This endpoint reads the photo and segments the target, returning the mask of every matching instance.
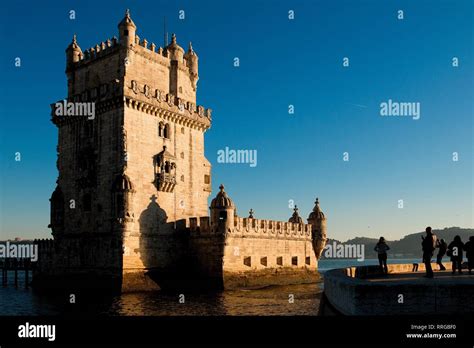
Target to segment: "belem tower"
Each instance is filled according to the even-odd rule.
[[[56,187],[51,197],[51,227],[53,239],[35,241],[39,246],[39,259],[32,284],[41,289],[68,287],[98,288],[121,292],[180,287],[217,289],[308,282],[316,280],[318,260],[326,242],[326,219],[317,201],[305,224],[296,209],[288,222],[257,219],[251,214],[247,217],[239,217],[234,203],[222,186],[208,207],[208,200],[211,190],[211,166],[204,154],[204,134],[211,126],[211,109],[196,104],[198,73],[198,57],[191,44],[186,51],[177,44],[176,36],[159,47],[136,35],[136,27],[128,11],[118,26],[120,35],[82,51],[75,36],[66,50],[67,99],[52,104],[52,121],[58,128],[57,165],[59,174]],[[56,112],[59,105],[85,105],[94,104],[94,117],[65,116]]]

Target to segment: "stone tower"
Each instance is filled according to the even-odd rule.
[[[175,34],[167,47],[159,47],[136,35],[137,28],[128,11],[118,26],[119,38],[108,39],[82,52],[75,35],[66,52],[66,71],[68,86],[67,105],[71,105],[71,110],[93,110],[95,114],[87,117],[58,116],[57,103],[52,105],[52,121],[58,128],[58,175],[57,186],[51,198],[51,226],[59,251],[57,258],[64,260],[63,267],[93,267],[114,276],[167,266],[180,254],[178,245],[168,240],[176,231],[177,221],[191,217],[208,215],[207,199],[211,191],[211,165],[204,155],[204,132],[211,127],[211,110],[195,104],[198,76],[198,58],[190,43],[187,53],[179,46]],[[77,259],[67,257],[70,253],[80,255]]]
[[[317,259],[319,259],[321,255],[326,244],[327,238],[326,223],[326,219],[325,214],[321,211],[318,198],[316,198],[315,206],[310,214],[308,218],[308,223],[312,225],[312,232],[313,246]]]

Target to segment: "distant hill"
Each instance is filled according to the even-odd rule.
[[[412,258],[421,257],[421,243],[422,241],[421,236],[425,236],[425,231],[411,234],[408,235],[399,240],[386,240],[390,248],[389,253],[389,257],[396,258]],[[437,235],[438,239],[444,238],[448,244],[454,239],[454,236],[459,235],[464,243],[471,237],[469,236],[474,236],[474,229],[468,229],[456,227],[452,227],[448,228],[445,228],[441,230],[432,230]],[[361,244],[365,245],[365,258],[376,258],[377,254],[373,251],[375,246],[378,241],[378,238],[357,237],[342,243],[343,244]],[[329,239],[327,244],[332,244],[334,240],[338,244],[342,242],[333,239]],[[324,251],[322,257],[324,260]]]

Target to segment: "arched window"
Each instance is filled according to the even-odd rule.
[[[163,137],[164,127],[164,125],[161,121],[158,126],[158,133],[159,137]]]
[[[167,161],[165,163],[165,173],[170,173],[171,165],[170,167],[170,163],[171,162]]]
[[[170,136],[170,128],[169,124],[166,124],[164,127],[163,137],[166,138],[168,138],[169,140]]]

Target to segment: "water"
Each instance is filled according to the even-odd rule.
[[[154,292],[132,293],[109,297],[97,297],[84,299],[77,295],[76,304],[69,304],[69,296],[46,296],[35,293],[31,288],[25,290],[24,283],[24,275],[19,271],[19,285],[16,289],[13,284],[13,272],[9,273],[9,286],[0,288],[0,315],[79,315],[158,316],[168,316],[245,315],[304,315],[313,316],[317,315],[323,286],[323,279],[313,284],[306,284],[282,286],[271,286],[260,289],[223,291],[219,293],[193,294],[184,294],[184,303],[180,303],[180,294],[171,294],[158,291]],[[368,259],[362,262],[355,260],[332,259],[319,261],[319,270],[323,278],[325,272],[330,269],[366,265],[378,265],[378,259]],[[408,263],[419,262],[419,259],[389,260],[389,263]]]

